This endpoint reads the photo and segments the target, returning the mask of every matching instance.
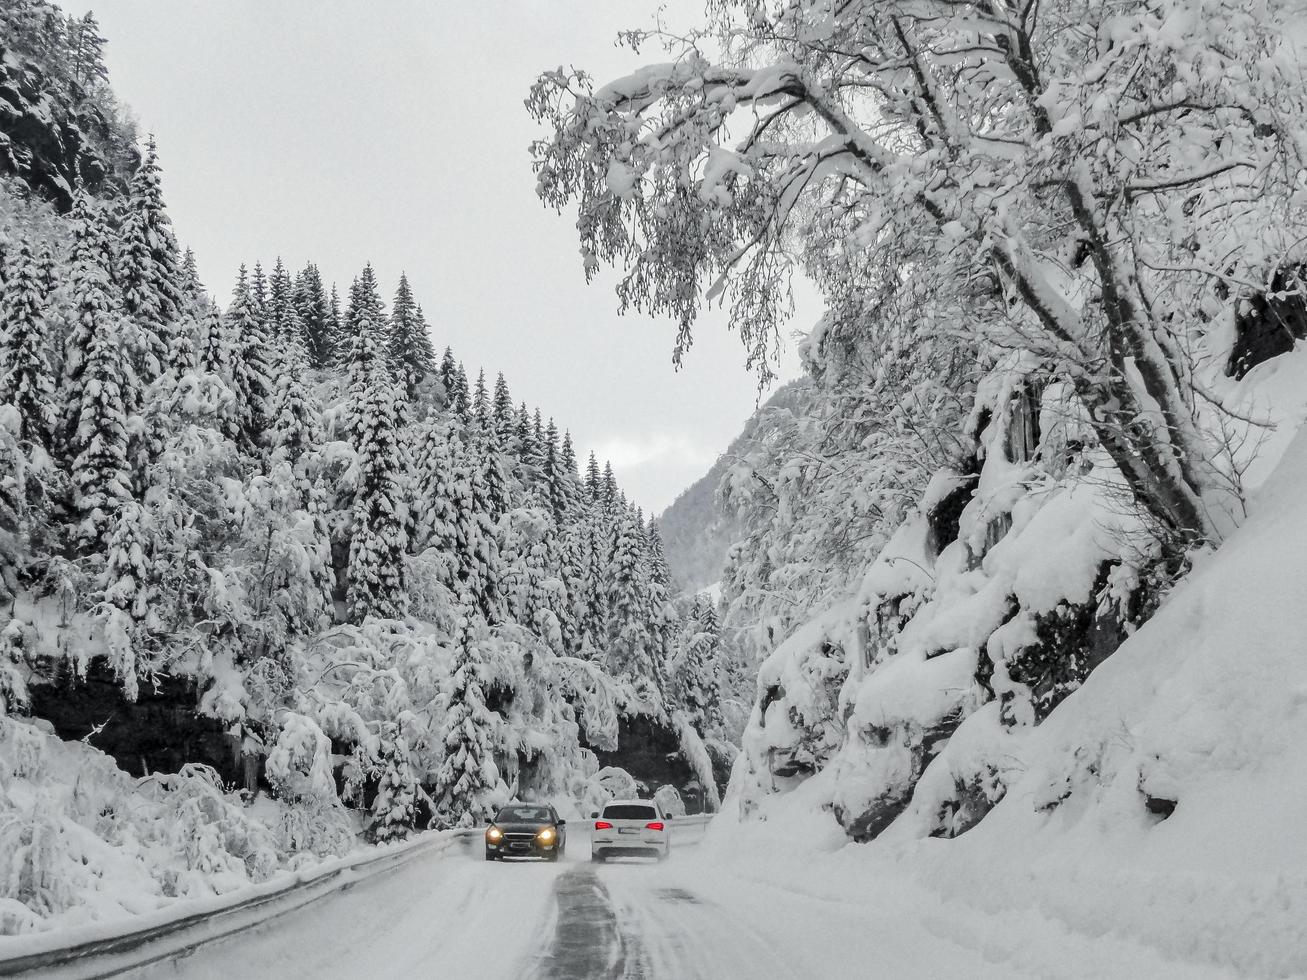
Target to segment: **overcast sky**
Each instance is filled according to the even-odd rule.
[[[539,70],[574,63],[603,81],[640,63],[613,43],[618,28],[648,24],[657,0],[393,0],[371,4],[301,0],[105,0],[65,5],[70,13],[93,8],[109,41],[107,58],[115,91],[160,145],[165,193],[180,239],[195,250],[205,283],[225,304],[237,264],[260,258],[268,268],[278,253],[293,270],[311,259],[346,292],[353,275],[371,260],[390,296],[401,271],[406,271],[431,324],[438,351],[450,344],[473,379],[479,367],[506,374],[512,394],[571,429],[579,447],[611,459],[623,487],[648,511],[658,512],[711,465],[755,407],[756,381],[745,369],[739,341],[718,314],[700,326],[687,366],[676,374],[669,363],[674,332],[669,323],[617,315],[612,276],[589,287],[584,283],[572,215],[549,212],[536,200],[527,144],[541,134],[522,104]],[[670,22],[689,25],[701,17],[702,0],[676,0],[667,7]],[[807,330],[818,309],[809,298],[792,326]],[[788,340],[782,375],[797,373],[793,342]]]

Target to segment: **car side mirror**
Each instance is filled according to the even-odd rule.
[[[599,812],[596,810],[591,812],[591,819],[597,819],[599,816]]]
[[[566,825],[566,819],[560,819],[556,821],[556,826],[562,827]]]
[[[673,820],[675,816],[671,814],[667,814],[665,819],[669,821]]]

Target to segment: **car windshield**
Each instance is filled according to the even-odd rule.
[[[605,807],[603,813],[604,818],[611,819],[636,820],[652,820],[656,818],[656,811],[652,806],[633,804],[613,804]]]
[[[497,815],[496,822],[552,822],[553,818],[551,809],[546,806],[517,805],[504,807]]]

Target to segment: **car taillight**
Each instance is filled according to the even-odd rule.
[[[663,831],[665,827],[664,822],[651,822],[646,825],[646,829],[657,831]]]
[[[594,830],[598,831],[603,830],[608,830],[613,829],[613,825],[611,823],[604,821],[597,821],[594,825]]]

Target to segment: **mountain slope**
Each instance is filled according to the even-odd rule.
[[[722,506],[718,498],[718,488],[733,462],[770,435],[769,413],[775,409],[793,406],[804,397],[810,382],[805,378],[790,382],[778,389],[746,422],[742,430],[707,472],[679,495],[676,499],[658,518],[665,553],[674,584],[686,592],[702,590],[719,580],[730,547],[740,535],[741,525],[733,511]]]

